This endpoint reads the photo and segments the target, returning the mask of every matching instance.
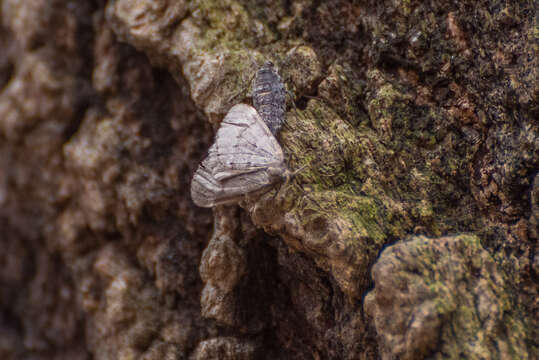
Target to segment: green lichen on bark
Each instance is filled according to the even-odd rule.
[[[424,358],[468,358],[472,359],[495,358],[528,358],[525,344],[526,330],[521,311],[514,307],[514,301],[508,291],[507,279],[494,260],[482,246],[477,236],[459,235],[460,236],[431,239],[416,237],[390,247],[382,253],[380,259],[373,268],[375,287],[366,300],[366,309],[374,321],[383,345],[382,352],[387,356],[405,359]]]
[[[466,34],[462,26],[476,26],[476,21],[461,8],[445,9],[437,4],[415,4],[411,2],[371,7],[346,3],[317,5],[308,1],[297,4],[288,12],[275,3],[270,14],[253,5],[236,2],[218,3],[206,1],[192,4],[198,39],[187,51],[191,53],[182,64],[192,89],[197,87],[197,78],[189,75],[189,59],[221,57],[220,65],[213,68],[197,67],[199,73],[206,71],[217,73],[203,92],[193,91],[195,100],[213,121],[219,121],[229,103],[243,99],[250,85],[246,74],[253,73],[252,59],[269,58],[280,65],[289,89],[297,90],[295,99],[305,103],[305,107],[289,111],[281,139],[292,170],[305,166],[288,189],[283,202],[271,200],[277,191],[270,193],[251,210],[255,224],[282,236],[289,245],[312,256],[316,263],[336,279],[344,292],[353,297],[359,296],[369,284],[366,272],[383,246],[413,232],[434,235],[466,231],[480,233],[485,244],[501,241],[497,225],[476,214],[485,203],[477,193],[478,175],[471,170],[485,152],[493,127],[490,119],[506,113],[503,103],[493,108],[481,102],[481,94],[501,95],[497,89],[489,93],[488,83],[478,79],[495,75],[490,61],[471,61],[472,51],[478,52],[482,58],[488,58],[487,53],[495,54],[503,65],[505,49],[497,42],[498,54],[480,42],[481,32]],[[519,87],[527,71],[512,72],[510,88],[519,92],[521,104],[529,101]],[[307,64],[322,64],[322,73],[301,84],[300,69],[317,69]],[[477,14],[491,25],[499,21],[491,17],[495,4],[488,9],[479,7]],[[515,24],[514,15],[518,8],[506,9],[494,17],[502,16],[504,23]],[[298,41],[307,41],[310,50],[297,53],[288,50],[298,45]],[[518,166],[523,177],[533,168],[531,155],[525,165]],[[353,51],[339,52],[340,41],[359,46]],[[511,141],[532,143],[537,140],[513,137]],[[221,99],[218,107],[208,105],[207,99]],[[506,265],[509,272],[521,272],[514,265]],[[510,133],[509,123],[497,128]],[[493,39],[486,35],[490,47]]]

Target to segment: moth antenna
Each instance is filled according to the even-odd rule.
[[[288,171],[283,175],[284,181],[280,186],[278,190],[274,196],[274,199],[277,199],[278,202],[282,202],[282,200],[284,197],[284,192],[296,175],[306,167],[308,166],[306,165],[308,164],[304,165],[300,168],[292,172]],[[298,185],[294,183],[292,183],[292,185],[296,185],[303,193],[305,191]]]
[[[247,81],[247,86],[233,95],[227,100],[230,103],[240,95],[244,95],[244,97],[252,97],[253,82],[257,73],[257,69],[260,67],[254,56],[251,54],[249,54],[250,65],[249,72],[251,73]],[[250,70],[255,69],[254,72]]]
[[[306,168],[308,164],[306,164],[304,165],[298,169],[297,169],[292,172],[291,171],[290,177],[293,178],[300,172],[305,168]]]
[[[228,103],[232,103],[238,96],[243,95],[244,91],[245,90],[241,90],[237,92],[228,98],[227,101]]]
[[[286,90],[286,94],[290,99],[291,104],[295,111],[296,112],[297,112],[297,108],[295,104],[295,98],[293,92],[287,89]]]
[[[249,98],[250,96],[252,99],[252,89],[253,85],[252,85],[256,75],[256,71],[251,74],[251,75],[247,81],[247,86],[242,86],[241,90],[240,90],[228,98],[227,101],[228,103],[232,103],[234,99],[241,95],[245,98]]]

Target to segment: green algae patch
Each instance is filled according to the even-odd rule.
[[[406,359],[427,357],[436,358],[466,358],[472,359],[495,358],[528,358],[524,341],[526,331],[519,309],[512,307],[505,276],[489,253],[480,245],[479,237],[463,234],[455,236],[430,239],[425,237],[413,237],[406,241],[401,241],[383,251],[373,268],[374,290],[368,294],[365,303],[366,311],[373,319],[384,346],[384,351],[389,357]]]
[[[330,221],[339,218],[342,223],[346,223],[347,227],[341,229],[345,246],[381,246],[386,238],[384,230],[384,225],[387,221],[383,207],[374,199],[363,196],[356,196],[336,191],[324,191],[320,192],[307,193],[304,195],[302,207],[297,210],[297,214],[306,229],[314,229],[318,232],[322,231],[319,219],[321,215]],[[369,244],[363,244],[364,240]],[[325,241],[318,241],[324,244]]]
[[[250,16],[246,8],[237,1],[223,1],[203,0],[190,4],[193,11],[192,16],[201,30],[201,35],[206,41],[206,48],[210,49],[219,48],[225,50],[237,50],[243,48],[251,48],[255,47],[261,43],[270,43],[276,40],[276,36],[269,28],[266,24]]]
[[[297,110],[292,111],[288,114],[286,124],[281,134],[282,144],[294,168],[306,166],[306,169],[298,174],[298,182],[321,189],[330,189],[347,184],[350,176],[356,176],[353,162],[360,158],[362,150],[357,131],[337,115],[334,111],[318,100],[310,100],[305,111]]]
[[[291,169],[300,169],[292,183],[284,191],[283,201],[277,204],[286,214],[285,219],[294,224],[294,232],[285,226],[281,234],[285,239],[291,234],[300,239],[300,245],[294,243],[294,247],[313,255],[317,264],[331,273],[346,294],[356,297],[369,286],[368,269],[375,260],[381,248],[395,236],[404,236],[404,231],[409,225],[402,206],[388,195],[381,185],[379,173],[373,158],[375,151],[388,152],[383,146],[375,142],[376,136],[370,129],[363,127],[358,129],[342,119],[322,101],[314,99],[307,104],[307,109],[290,112],[280,137]],[[255,216],[255,220],[265,218],[269,226],[271,216]],[[429,216],[428,203],[423,212]]]

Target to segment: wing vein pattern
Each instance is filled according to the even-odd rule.
[[[214,143],[210,148],[207,156],[198,167],[191,184],[191,197],[198,206],[209,207],[221,204],[237,202],[242,195],[256,191],[274,183],[279,178],[274,175],[282,175],[286,169],[284,162],[284,157],[281,147],[259,114],[253,107],[246,104],[239,104],[232,107],[222,122],[220,127],[216,134]]]

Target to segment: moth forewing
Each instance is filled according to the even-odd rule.
[[[269,172],[267,168],[259,170],[231,177],[223,181],[217,181],[213,178],[205,178],[200,172],[195,173],[191,189],[191,196],[196,205],[203,207],[212,207],[218,205],[236,203],[240,201],[245,194],[253,194],[259,191],[267,191],[275,183],[284,177],[286,169],[280,169],[277,175],[275,171]]]
[[[214,174],[229,170],[251,171],[255,168],[260,168],[281,162],[285,159],[280,146],[260,116],[253,107],[245,104],[238,104],[231,108],[222,123],[216,135],[215,143],[210,150],[210,155],[213,155],[218,163],[213,168]]]
[[[287,171],[284,161],[284,157],[281,147],[265,123],[253,107],[245,104],[234,105],[225,117],[215,137],[215,143],[211,146],[207,157],[200,165],[193,178],[191,186],[191,195],[193,200],[198,206],[207,207],[224,204],[239,202],[244,195],[258,192],[266,189],[281,179]]]
[[[217,194],[222,190],[222,186],[211,174],[204,166],[202,163],[198,168],[193,177],[191,184],[191,197],[193,201],[197,206],[204,207],[211,207],[215,205],[215,201]]]

